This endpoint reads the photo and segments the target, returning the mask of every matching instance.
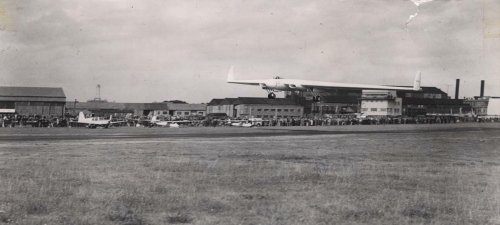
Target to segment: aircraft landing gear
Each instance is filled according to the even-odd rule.
[[[321,96],[317,95],[319,96],[313,96],[313,102],[320,102],[321,100]]]
[[[321,100],[321,96],[320,96],[318,92],[317,94],[317,90],[314,90],[313,88],[309,88],[311,89],[307,89],[309,90],[307,91],[313,95],[312,100],[314,102],[320,102]]]
[[[271,91],[268,95],[268,99],[275,99],[276,98],[276,94],[272,92]]]

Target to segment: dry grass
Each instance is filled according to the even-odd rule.
[[[407,134],[366,134],[203,139],[142,139],[102,140],[14,143],[0,143],[0,224],[124,224],[131,225],[154,224],[500,224],[500,129],[486,132],[436,132]]]

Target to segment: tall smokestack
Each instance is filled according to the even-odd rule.
[[[460,83],[460,79],[456,79],[456,83],[455,94],[455,99],[459,99],[459,93]]]
[[[483,80],[481,80],[480,92],[480,96],[481,98],[484,97],[484,91],[485,81]]]

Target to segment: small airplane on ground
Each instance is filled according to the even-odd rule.
[[[234,67],[232,66],[228,73],[227,83],[250,85],[260,86],[260,87],[268,92],[268,98],[271,99],[277,98],[274,92],[287,91],[299,91],[308,92],[313,94],[313,101],[318,102],[321,100],[319,93],[331,89],[352,89],[375,90],[400,90],[421,91],[421,73],[417,72],[414,82],[413,87],[384,86],[382,85],[371,85],[347,83],[328,82],[320,81],[303,80],[293,79],[285,79],[278,77],[272,79],[250,80],[234,80]]]
[[[248,121],[234,121],[230,122],[231,127],[232,126],[241,127],[252,127],[253,125],[253,124],[248,122]]]
[[[157,116],[153,116],[150,122],[151,124],[155,126],[166,127],[175,128],[179,128],[179,123],[185,123],[183,124],[190,123],[192,122],[187,120],[181,121],[164,121],[158,120],[158,118]]]
[[[228,125],[232,126],[241,127],[248,127],[246,128],[257,126],[262,126],[263,121],[262,119],[250,118],[252,119],[238,120],[230,120],[232,119],[227,120]]]
[[[89,128],[95,128],[99,127],[108,128],[114,124],[116,124],[124,122],[125,121],[112,121],[112,117],[111,115],[109,119],[105,119],[98,117],[92,117],[86,118],[83,112],[80,112],[78,118],[77,123],[80,124],[87,124],[85,125]]]

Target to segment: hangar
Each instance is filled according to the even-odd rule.
[[[64,116],[66,97],[62,88],[44,87],[20,87],[0,86],[0,114],[36,115],[49,116]]]

